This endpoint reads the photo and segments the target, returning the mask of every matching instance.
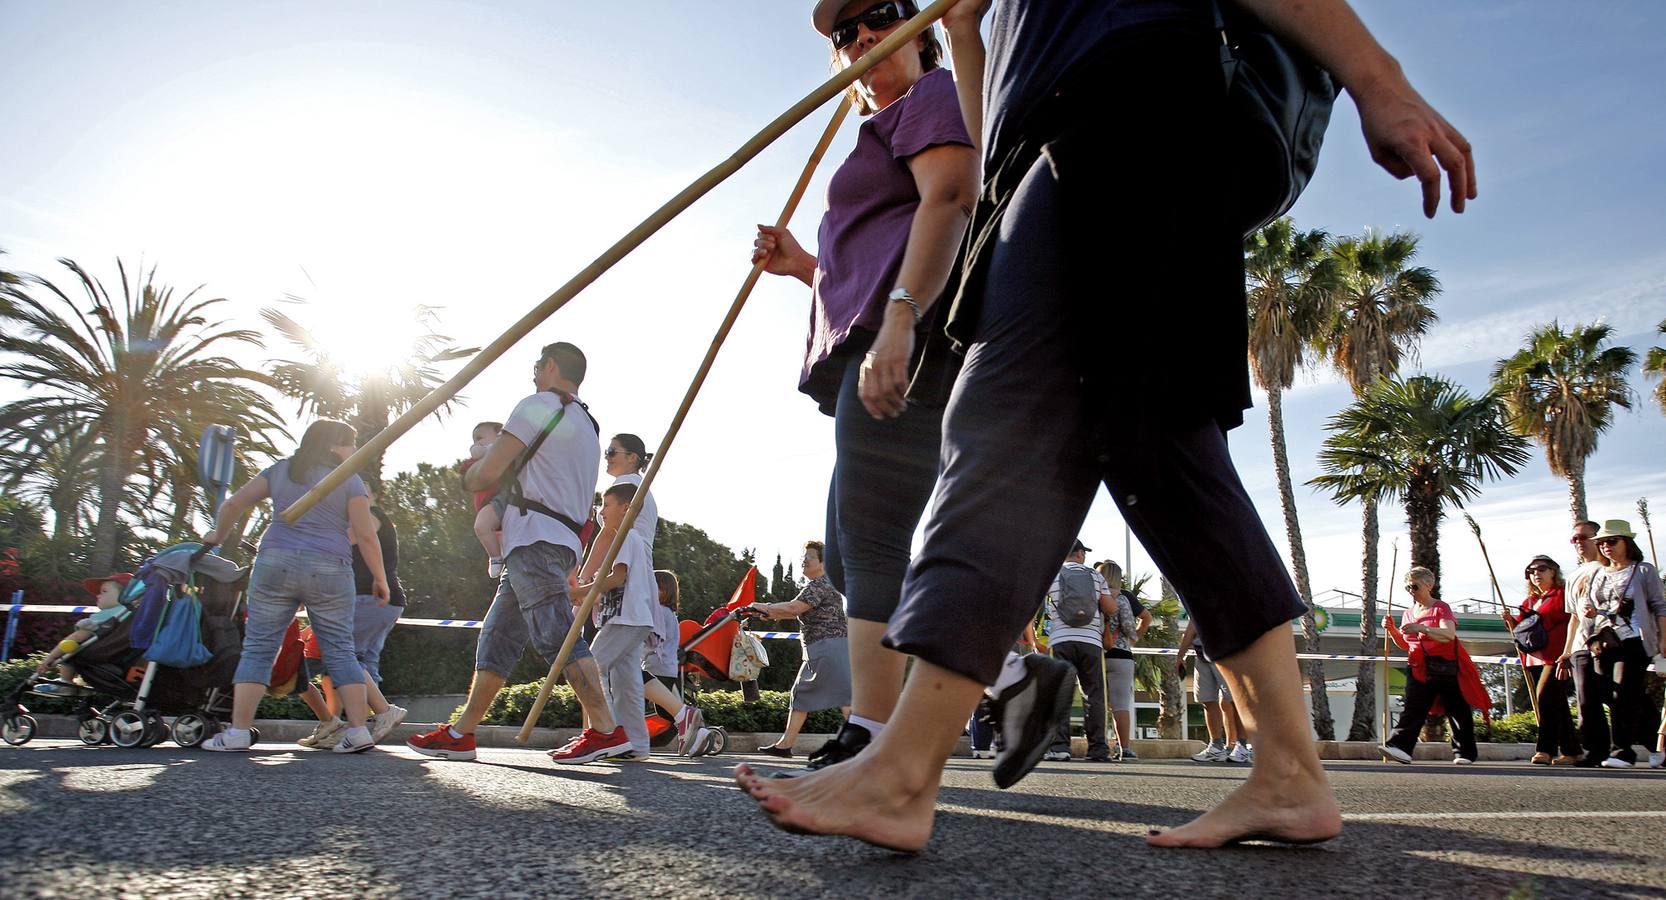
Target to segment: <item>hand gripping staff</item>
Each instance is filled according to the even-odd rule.
[[[1489,573],[1492,589],[1497,598],[1498,605],[1507,612],[1510,608],[1498,584],[1479,525],[1470,513],[1464,512],[1464,518],[1474,535],[1479,545]],[[1523,677],[1534,715],[1536,726],[1541,722],[1537,701],[1537,685],[1527,678],[1527,664],[1524,653],[1518,648],[1517,658],[1521,665]],[[1509,691],[1508,671],[1506,667],[1505,691]]]
[[[579,635],[601,593],[600,587],[604,576],[612,570],[626,537],[630,533],[656,476],[719,352],[751,292],[763,272],[764,260],[753,264],[716,334],[647,470],[598,570],[598,578],[592,584],[555,658],[521,729],[515,739],[523,745],[527,742]],[[814,149],[776,222],[777,227],[786,227],[803,195],[813,174],[850,108],[849,100],[841,100],[830,122]]]
[[[509,329],[474,356],[454,375],[359,448],[352,455],[280,515],[285,522],[292,523],[427,416],[446,403],[484,369],[613,266],[706,193],[716,187],[809,114],[838,95],[870,69],[923,32],[960,0],[936,0],[847,68],[841,70],[761,130],[732,155],[693,182],[591,262],[573,278],[514,323]]]

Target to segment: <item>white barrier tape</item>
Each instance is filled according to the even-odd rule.
[[[97,612],[100,608],[95,606],[78,606],[70,607],[53,605],[23,604],[3,607],[10,612],[34,612],[76,614]],[[479,629],[482,625],[482,620],[402,618],[396,624],[467,629]],[[1384,661],[1385,657],[1360,655],[1297,653],[1297,659],[1302,660],[1376,662]],[[1499,656],[1495,657],[1472,656],[1472,660],[1477,664],[1522,666],[1521,660],[1516,657]],[[763,639],[800,640],[800,632],[749,632],[756,637]],[[1177,651],[1171,648],[1141,648],[1132,650],[1137,655],[1175,656]],[[1405,665],[1408,658],[1391,656],[1385,659],[1389,664]]]

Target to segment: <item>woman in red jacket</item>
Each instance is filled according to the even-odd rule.
[[[1397,645],[1408,652],[1408,669],[1403,711],[1394,733],[1379,747],[1385,757],[1410,765],[1421,729],[1437,702],[1453,727],[1454,764],[1469,765],[1477,759],[1472,707],[1465,690],[1467,680],[1479,680],[1457,638],[1455,617],[1450,607],[1433,594],[1437,582],[1433,570],[1415,565],[1406,573],[1405,588],[1415,602],[1406,609],[1400,623],[1385,615],[1383,625]]]
[[[1531,760],[1536,765],[1572,765],[1583,756],[1581,738],[1570,713],[1566,682],[1557,676],[1557,657],[1565,644],[1570,618],[1564,599],[1564,580],[1558,564],[1548,556],[1538,555],[1528,563],[1525,572],[1528,595],[1516,615],[1507,610],[1502,614],[1507,626],[1514,630],[1522,620],[1536,614],[1547,640],[1536,650],[1522,652],[1528,684],[1535,685],[1539,721],[1536,751]]]

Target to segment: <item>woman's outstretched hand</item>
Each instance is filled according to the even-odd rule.
[[[808,285],[813,281],[817,259],[805,251],[788,229],[774,226],[759,224],[751,259],[754,265],[762,263],[765,271],[771,274],[796,277]]]
[[[1424,215],[1433,218],[1440,204],[1442,169],[1449,180],[1451,210],[1462,214],[1466,201],[1478,197],[1475,166],[1470,143],[1416,92],[1405,78],[1397,74],[1366,87],[1350,90],[1359,111],[1363,133],[1373,160],[1399,180],[1415,176],[1422,185]]]

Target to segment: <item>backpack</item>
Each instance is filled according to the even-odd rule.
[[[147,660],[173,668],[191,668],[203,665],[213,658],[213,654],[202,644],[200,631],[202,612],[201,604],[191,592],[179,591],[168,604],[164,616],[142,657]]]
[[[1064,626],[1072,628],[1088,627],[1099,612],[1098,593],[1093,571],[1084,566],[1066,565],[1059,572],[1058,580],[1060,588],[1055,604],[1056,614]]]

